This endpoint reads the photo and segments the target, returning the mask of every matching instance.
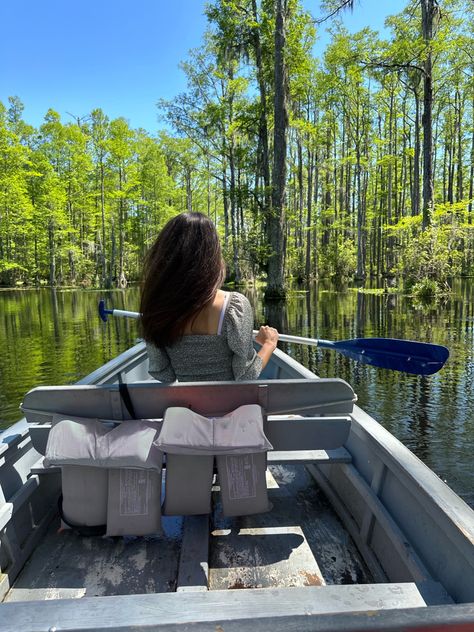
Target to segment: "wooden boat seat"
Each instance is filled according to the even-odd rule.
[[[265,433],[276,452],[305,451],[307,455],[300,455],[299,461],[328,456],[309,454],[317,450],[334,450],[342,447],[347,439],[350,429],[350,417],[356,397],[351,386],[341,379],[325,379],[277,380],[248,382],[180,383],[169,385],[154,382],[140,382],[127,385],[137,417],[144,419],[161,419],[169,406],[184,406],[206,416],[220,416],[244,404],[260,404],[267,415],[264,427]],[[22,408],[30,424],[30,434],[34,447],[40,454],[44,454],[53,414],[60,414],[125,422],[130,416],[121,398],[118,385],[73,385],[69,386],[38,387],[29,392],[22,403]],[[287,459],[288,455],[283,453],[280,458]]]

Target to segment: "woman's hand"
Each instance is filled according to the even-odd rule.
[[[274,349],[276,348],[279,336],[277,329],[266,325],[260,327],[259,331],[255,339],[261,346],[265,345]]]

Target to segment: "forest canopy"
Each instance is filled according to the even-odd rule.
[[[139,279],[144,254],[163,224],[173,215],[188,209],[206,213],[217,223],[223,241],[230,280],[238,283],[263,279],[269,296],[283,296],[289,278],[388,279],[408,290],[421,279],[441,287],[453,276],[473,274],[474,131],[474,4],[469,0],[410,0],[402,13],[387,18],[387,34],[382,37],[368,27],[353,34],[344,29],[336,13],[322,25],[295,0],[213,0],[206,8],[208,26],[201,45],[182,64],[188,88],[170,101],[158,101],[158,112],[167,124],[157,135],[130,127],[126,117],[111,120],[100,108],[68,122],[50,108],[38,130],[23,120],[23,103],[16,95],[0,106],[0,285],[36,284],[122,287]],[[313,52],[318,32],[330,24],[331,38],[320,59]],[[325,2],[328,15],[347,2]],[[363,0],[353,10],[363,10]]]

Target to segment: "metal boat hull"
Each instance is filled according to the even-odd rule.
[[[118,552],[116,543],[68,538],[61,541],[53,529],[61,476],[36,469],[40,455],[33,447],[31,436],[39,430],[24,419],[0,434],[0,597],[6,600],[0,607],[0,630],[101,629],[166,629],[191,623],[197,631],[211,624],[229,630],[262,629],[377,630],[456,629],[474,629],[474,512],[425,465],[370,416],[355,406],[351,413],[350,433],[344,445],[345,458],[302,455],[305,466],[295,464],[294,457],[288,457],[289,466],[273,466],[278,507],[259,522],[240,519],[239,528],[214,515],[209,536],[209,524],[201,516],[168,523],[167,546],[133,542]],[[148,378],[145,346],[140,343],[80,381],[79,385],[114,385],[120,377],[125,382],[140,382]],[[352,541],[339,557],[348,557],[351,578],[340,576],[331,561],[322,538],[339,529],[334,519],[329,530],[324,523],[325,501],[317,490],[322,490],[344,526],[339,541]],[[285,354],[277,350],[261,381],[314,379],[315,375]],[[68,558],[75,573],[58,591],[48,586],[47,574],[61,573],[59,557]],[[286,512],[289,525],[297,513],[304,518],[302,526],[286,527],[283,535],[277,522]],[[263,544],[250,561],[249,549],[254,546],[258,526],[271,544]],[[215,551],[201,564],[194,564],[209,549],[209,538]],[[312,565],[314,550],[318,548],[321,574]],[[53,556],[41,552],[49,540],[55,548]],[[207,562],[204,581],[195,578]],[[244,546],[246,537],[254,537],[250,548]],[[358,567],[364,567],[367,576],[362,578]],[[80,583],[87,576],[87,589]],[[136,583],[138,574],[146,583]]]

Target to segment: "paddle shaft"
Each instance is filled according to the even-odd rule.
[[[104,313],[116,316],[125,317],[136,319],[140,319],[140,313],[126,310],[114,309],[110,310],[105,308]]]
[[[387,369],[400,371],[417,375],[430,375],[440,370],[444,365],[449,356],[449,350],[443,346],[429,343],[387,338],[360,338],[338,341],[333,341],[281,334],[279,334],[279,341],[332,349],[345,356],[362,363]],[[105,323],[108,315],[127,317],[136,319],[140,318],[140,313],[124,310],[114,309],[110,310],[105,308],[105,303],[102,299],[99,303],[99,315]],[[252,335],[256,336],[258,332],[254,330]]]
[[[321,340],[310,338],[295,336],[284,334],[279,334],[279,341],[283,342],[307,345],[312,346],[319,346],[330,347],[334,345],[331,341]],[[126,310],[116,309],[105,309],[100,312],[102,313],[109,314],[114,316],[125,317],[136,319],[140,318],[140,313]],[[258,334],[258,330],[253,330],[254,337]]]
[[[318,339],[309,338],[300,336],[296,336],[285,334],[279,334],[279,341],[283,342],[319,347],[323,347],[327,348],[334,347],[334,342],[328,340]],[[253,332],[255,338],[258,332],[259,331],[255,330]]]

